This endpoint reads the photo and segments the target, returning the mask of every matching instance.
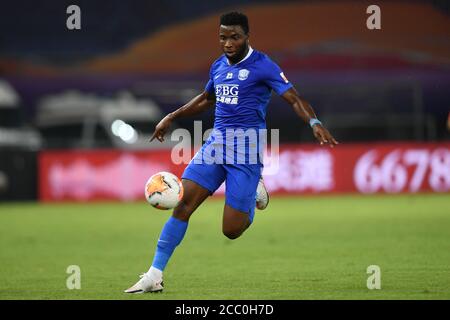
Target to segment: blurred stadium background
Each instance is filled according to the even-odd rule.
[[[207,80],[209,66],[220,53],[217,38],[218,15],[226,10],[239,9],[247,13],[251,22],[251,42],[254,47],[269,54],[278,62],[302,95],[310,101],[323,121],[343,145],[334,152],[309,146],[298,149],[299,143],[313,143],[310,129],[298,120],[289,106],[275,95],[268,109],[268,127],[280,129],[280,143],[291,143],[291,153],[282,147],[281,156],[287,177],[294,177],[285,190],[274,180],[271,192],[357,192],[365,190],[402,192],[427,190],[448,192],[448,179],[429,185],[426,174],[411,187],[414,160],[403,159],[416,149],[428,150],[424,156],[432,163],[448,164],[448,119],[450,94],[449,6],[446,1],[383,2],[382,29],[370,31],[365,27],[367,2],[264,1],[192,1],[135,1],[128,3],[121,1],[78,1],[82,15],[82,30],[69,31],[66,27],[68,1],[19,1],[4,3],[0,25],[0,93],[1,131],[0,198],[4,200],[53,200],[103,198],[140,198],[142,181],[150,173],[168,166],[178,174],[183,167],[173,168],[165,151],[159,151],[157,160],[151,157],[152,153],[130,153],[123,150],[165,149],[156,142],[150,144],[146,141],[156,123],[166,113],[180,106],[201,90]],[[405,182],[385,181],[386,188],[371,187],[370,177],[359,177],[364,181],[354,184],[352,172],[363,155],[367,166],[378,165],[394,150],[402,150],[392,161],[404,161],[408,174]],[[129,184],[116,185],[115,190],[100,190],[105,181],[101,174],[109,164],[119,179],[121,172],[130,177],[128,164],[136,168],[136,191],[130,196]],[[193,120],[202,120],[204,130],[213,126],[212,111],[196,118],[180,120],[176,125],[193,131]],[[436,161],[431,161],[434,150],[440,147],[445,151],[435,153]],[[63,150],[62,154],[45,152],[54,149]],[[377,155],[366,155],[369,150],[376,150]],[[321,177],[314,177],[315,171],[321,171]],[[98,180],[99,185],[85,188]],[[81,167],[79,159],[86,159]],[[78,174],[84,170],[83,180]]]
[[[251,46],[270,55],[281,67],[290,80],[315,109],[320,118],[341,144],[333,150],[318,148],[309,129],[279,97],[274,96],[268,108],[267,127],[280,129],[280,171],[265,178],[271,195],[295,195],[299,200],[303,195],[320,194],[326,196],[350,194],[403,194],[408,197],[418,193],[429,195],[441,194],[435,208],[444,222],[449,223],[450,159],[450,25],[448,1],[290,1],[188,1],[176,0],[154,1],[144,0],[122,1],[28,1],[2,1],[0,17],[0,202],[15,202],[27,201],[68,203],[67,208],[78,202],[88,203],[101,200],[143,202],[143,184],[156,171],[166,170],[180,174],[185,166],[170,163],[170,148],[173,144],[147,143],[154,126],[167,113],[182,105],[202,89],[206,82],[210,65],[220,54],[217,36],[218,16],[225,11],[241,10],[250,17]],[[370,3],[381,6],[382,30],[368,30],[366,8]],[[213,110],[197,117],[179,120],[174,127],[188,128],[193,134],[193,120],[201,120],[205,131],[213,126]],[[81,30],[68,30],[66,7],[76,3],[81,9]],[[446,264],[441,275],[448,276],[449,251],[441,257]],[[12,207],[2,203],[0,208],[5,218]],[[441,230],[437,234],[448,240],[449,233]],[[441,291],[449,288],[448,280]]]

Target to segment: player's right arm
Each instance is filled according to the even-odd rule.
[[[173,120],[184,117],[192,116],[203,112],[213,106],[215,103],[216,98],[213,92],[205,90],[200,94],[195,97],[187,103],[175,111],[170,113],[163,118],[156,126],[153,134],[150,140],[152,142],[155,138],[161,142],[165,141],[164,140],[164,136],[169,128]]]

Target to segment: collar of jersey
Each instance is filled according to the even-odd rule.
[[[235,64],[233,65],[237,65],[241,63],[250,57],[250,56],[253,52],[253,50],[251,46],[249,46],[249,50],[246,56],[241,60]],[[231,65],[228,59],[229,58],[226,58],[227,64],[230,65]]]

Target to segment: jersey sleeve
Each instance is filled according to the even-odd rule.
[[[293,86],[286,77],[283,72],[277,64],[268,58],[265,67],[264,82],[271,88],[279,95],[281,95]]]
[[[209,74],[209,79],[206,85],[205,86],[205,91],[213,94],[215,91],[213,77],[213,66],[211,66]]]
[[[210,78],[205,86],[205,91],[211,93],[211,94],[215,92],[214,85],[214,81],[213,83],[212,78],[211,80]]]

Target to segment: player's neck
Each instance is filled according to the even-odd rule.
[[[236,62],[232,61],[231,60],[227,58],[228,64],[231,65],[235,65],[239,63],[240,63],[248,58],[253,51],[253,49],[249,46],[248,45],[246,49],[236,60]]]

